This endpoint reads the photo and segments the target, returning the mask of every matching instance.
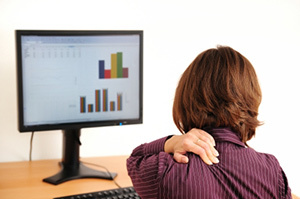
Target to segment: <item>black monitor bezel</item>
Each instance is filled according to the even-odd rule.
[[[16,48],[17,82],[18,122],[18,130],[21,132],[43,131],[52,130],[77,129],[92,127],[98,127],[120,125],[135,124],[139,124],[143,123],[143,30],[15,30],[16,42]],[[81,122],[69,123],[49,124],[26,126],[24,125],[23,94],[23,78],[22,57],[21,40],[21,36],[27,35],[50,36],[78,36],[91,35],[89,36],[98,35],[134,35],[132,34],[139,35],[140,39],[140,50],[139,71],[140,75],[139,80],[140,85],[139,92],[140,93],[139,100],[140,104],[139,117],[135,119],[110,120],[102,121]]]

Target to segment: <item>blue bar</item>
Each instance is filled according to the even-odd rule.
[[[104,60],[99,60],[99,79],[104,79],[105,75],[104,74]]]

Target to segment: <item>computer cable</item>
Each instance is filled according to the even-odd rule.
[[[32,131],[30,140],[30,144],[29,157],[29,161],[32,161],[32,153],[33,143],[34,131]]]
[[[98,167],[103,168],[105,171],[106,169],[106,171],[113,181],[118,188],[122,188],[123,187],[119,185],[112,176],[109,170],[104,166],[88,162],[81,161],[82,163],[87,164]]]

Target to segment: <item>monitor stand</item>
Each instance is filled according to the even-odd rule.
[[[54,175],[50,177],[43,179],[43,181],[51,184],[56,185],[71,180],[83,178],[95,178],[108,179],[113,180],[118,173],[112,173],[95,170],[88,167],[81,163],[79,159],[79,149],[81,144],[80,139],[80,129],[68,129],[63,131],[63,157],[62,162],[60,162],[61,167],[61,171]]]

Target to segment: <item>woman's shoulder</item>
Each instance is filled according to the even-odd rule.
[[[261,152],[255,150],[251,148],[247,148],[250,152],[250,153],[254,155],[260,160],[266,163],[272,164],[279,165],[279,161],[278,160],[275,156],[275,155],[269,153]]]

